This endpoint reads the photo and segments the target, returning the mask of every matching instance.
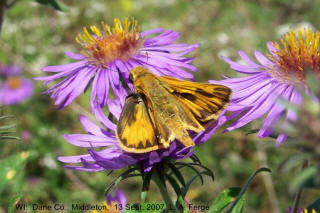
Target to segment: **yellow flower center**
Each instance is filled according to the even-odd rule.
[[[281,45],[275,42],[274,41],[273,45],[277,50],[273,52],[276,56],[276,57],[269,54],[268,56],[271,60],[277,64],[279,68],[271,67],[268,71],[272,77],[276,78],[281,82],[301,83],[305,83],[305,73],[309,70],[318,75],[320,71],[320,59],[319,46],[320,32],[311,32],[310,28],[307,29],[299,29],[297,33],[290,29],[290,31],[284,35],[284,36],[281,40]]]
[[[7,80],[8,87],[13,90],[18,89],[21,85],[21,79],[18,77],[9,77]]]
[[[82,45],[86,50],[84,54],[87,58],[89,62],[95,65],[100,66],[107,67],[109,63],[116,59],[120,59],[122,61],[126,61],[136,55],[139,50],[143,45],[143,41],[140,36],[139,26],[137,21],[133,17],[130,22],[127,17],[123,22],[123,25],[119,19],[114,19],[114,27],[112,28],[108,25],[103,22],[101,24],[102,30],[95,26],[90,26],[91,34],[85,26],[83,29],[85,31],[77,36],[76,41]]]

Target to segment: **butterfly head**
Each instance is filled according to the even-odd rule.
[[[134,83],[138,78],[143,76],[149,73],[150,73],[150,71],[146,69],[146,68],[142,66],[137,66],[139,67],[136,67],[132,69],[131,70],[129,75],[129,79],[131,83]]]

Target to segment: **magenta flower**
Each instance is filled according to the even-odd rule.
[[[320,32],[310,32],[310,29],[305,29],[303,34],[303,30],[301,29],[296,33],[290,30],[281,41],[282,47],[277,43],[268,42],[267,45],[270,53],[267,58],[260,51],[255,51],[255,56],[260,65],[253,61],[243,52],[239,50],[239,55],[246,64],[239,64],[227,58],[223,58],[230,66],[233,69],[237,72],[248,75],[247,77],[231,78],[227,78],[221,81],[209,81],[213,83],[219,83],[230,87],[233,91],[232,103],[226,109],[232,113],[226,120],[230,120],[237,117],[236,121],[227,128],[226,132],[243,126],[258,118],[264,117],[263,124],[258,133],[258,137],[263,138],[271,135],[275,126],[282,117],[284,124],[289,121],[297,121],[297,115],[292,109],[288,109],[278,100],[284,100],[289,102],[294,105],[299,106],[303,103],[303,97],[301,93],[301,88],[311,95],[306,82],[306,71],[310,70],[316,74],[320,74],[320,59],[319,46]],[[287,138],[286,134],[281,133],[277,136],[276,145],[281,145]]]
[[[140,33],[137,21],[125,19],[122,25],[119,19],[114,19],[114,28],[112,28],[102,22],[102,30],[95,26],[90,26],[91,33],[84,27],[84,33],[79,35],[76,40],[83,46],[84,50],[81,54],[66,52],[66,55],[75,60],[75,62],[69,64],[54,66],[48,66],[43,68],[43,72],[51,72],[55,73],[54,75],[36,78],[36,80],[41,80],[45,84],[57,79],[64,78],[62,81],[45,92],[52,95],[50,97],[55,99],[55,105],[60,105],[59,108],[65,107],[69,104],[86,89],[92,79],[91,102],[91,107],[96,100],[101,106],[105,106],[110,98],[111,90],[116,97],[123,101],[127,95],[126,89],[132,89],[132,85],[129,81],[129,71],[134,67],[143,65],[157,75],[168,75],[180,78],[191,78],[194,76],[187,71],[196,71],[196,67],[189,64],[193,59],[182,56],[196,49],[200,45],[176,44],[172,43],[179,38],[179,33],[170,30],[160,29],[156,29],[145,31]],[[122,80],[126,85],[121,84]]]
[[[0,66],[0,76],[4,79],[0,86],[0,105],[11,105],[19,103],[31,97],[33,93],[33,83],[31,80],[18,76],[22,72],[21,68],[14,66]]]

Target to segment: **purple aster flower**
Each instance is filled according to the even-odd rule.
[[[10,76],[14,76],[18,75],[22,73],[22,69],[20,67],[13,65],[12,66],[2,65],[0,63],[0,75],[6,77]]]
[[[229,131],[243,126],[254,120],[264,116],[263,124],[258,133],[259,138],[267,137],[271,135],[277,122],[282,119],[284,123],[297,120],[297,115],[292,109],[288,109],[278,100],[284,100],[289,102],[294,105],[299,106],[303,103],[303,96],[300,89],[305,90],[306,93],[311,95],[306,80],[306,71],[310,70],[316,74],[320,74],[320,57],[319,46],[320,32],[310,32],[310,29],[300,29],[297,33],[290,30],[281,41],[282,46],[275,42],[268,42],[267,45],[270,53],[267,58],[260,51],[255,51],[255,56],[260,65],[253,61],[243,52],[239,50],[239,55],[246,64],[239,64],[227,58],[223,58],[236,72],[249,75],[245,77],[233,78],[227,78],[221,81],[211,81],[209,82],[222,84],[231,88],[234,92],[231,104],[226,109],[232,113],[226,119],[230,120],[237,117],[236,121],[225,130]],[[287,135],[282,133],[277,136],[276,145],[279,145],[286,140]]]
[[[83,165],[69,165],[64,167],[72,169],[92,172],[106,170],[115,170],[139,163],[145,172],[151,171],[152,167],[166,158],[170,158],[176,160],[181,160],[190,157],[193,153],[192,147],[186,147],[182,144],[174,140],[167,149],[161,149],[146,153],[139,154],[126,152],[121,149],[115,134],[116,128],[116,124],[106,117],[99,104],[95,102],[94,113],[96,117],[103,126],[105,128],[101,128],[84,116],[80,116],[80,120],[87,134],[78,134],[64,135],[64,138],[70,143],[76,146],[87,148],[89,154],[74,156],[64,156],[58,157],[58,160],[65,163],[80,163]],[[217,120],[204,131],[198,134],[193,134],[193,140],[197,146],[205,141],[206,141],[220,124],[217,124]],[[108,101],[109,110],[118,120],[121,112],[120,101],[121,100],[117,99],[113,101]],[[97,152],[95,148],[101,148]],[[223,118],[218,120],[224,122]]]
[[[28,99],[32,96],[33,92],[33,83],[31,80],[27,79],[17,76],[11,76],[9,77],[3,81],[0,87],[0,105],[11,105],[19,103],[24,100]]]
[[[95,210],[91,211],[93,213],[118,213],[123,212],[123,211],[126,207],[127,202],[124,193],[117,188],[115,188],[114,191],[114,196],[113,196],[109,193],[108,192],[106,202],[103,203],[103,206],[99,205],[99,211]]]
[[[173,44],[173,42],[179,38],[179,33],[161,28],[145,31],[140,33],[137,21],[125,19],[122,25],[119,19],[115,19],[113,28],[107,25],[102,22],[102,30],[95,26],[90,27],[91,33],[84,27],[84,32],[77,37],[77,42],[81,44],[84,50],[81,54],[66,52],[66,55],[77,61],[69,64],[54,66],[48,66],[43,68],[43,72],[52,72],[56,74],[49,76],[35,78],[46,84],[52,81],[60,78],[64,78],[63,80],[45,92],[52,95],[50,97],[55,99],[55,104],[61,108],[69,104],[86,89],[92,79],[91,102],[91,107],[96,100],[101,106],[106,106],[112,91],[115,97],[119,98],[123,102],[127,94],[126,88],[132,89],[132,85],[129,81],[129,72],[133,67],[140,66],[144,66],[157,75],[168,75],[180,78],[193,78],[193,75],[186,71],[196,71],[196,67],[189,64],[194,58],[183,57],[184,55],[196,49],[200,45],[196,44],[191,45],[185,44]],[[125,86],[120,82],[125,82]]]
[[[107,195],[107,205],[111,206],[112,207],[116,207],[112,209],[119,210],[124,210],[126,205],[126,198],[123,192],[121,191],[117,188],[115,188],[114,191],[114,196],[112,196],[109,192]],[[122,208],[118,208],[121,207],[118,205],[121,205]],[[112,212],[116,212],[118,211],[114,211]]]

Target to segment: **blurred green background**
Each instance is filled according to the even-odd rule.
[[[7,12],[2,28],[0,44],[0,62],[7,64],[14,64],[22,66],[27,77],[42,76],[41,67],[48,65],[56,65],[72,62],[64,55],[65,51],[79,52],[81,48],[75,41],[75,37],[81,32],[83,26],[99,25],[101,21],[112,24],[113,18],[135,17],[139,21],[142,30],[162,27],[180,32],[179,43],[201,43],[201,47],[195,52],[196,57],[194,64],[200,69],[195,75],[197,80],[204,82],[210,79],[222,79],[222,75],[236,76],[219,56],[226,56],[239,61],[237,50],[243,50],[253,57],[254,50],[259,50],[266,54],[266,43],[269,39],[278,41],[281,35],[291,27],[312,26],[319,30],[319,21],[320,1],[306,0],[223,0],[219,1],[199,0],[100,0],[84,1],[68,0],[62,1],[68,6],[68,12],[60,12],[26,0],[21,0]],[[56,160],[57,156],[83,154],[86,150],[70,145],[63,139],[62,134],[85,133],[78,119],[80,114],[89,113],[89,92],[77,98],[74,104],[59,111],[47,95],[41,93],[46,89],[40,82],[35,82],[36,88],[32,99],[18,105],[2,108],[2,113],[16,116],[9,122],[17,124],[16,136],[23,137],[20,141],[1,141],[0,146],[1,159],[23,151],[31,152],[24,165],[0,192],[0,212],[6,212],[10,198],[18,194],[22,196],[23,202],[44,204],[63,203],[67,205],[71,203],[101,203],[104,199],[104,189],[119,173],[118,171],[107,177],[107,172],[91,173],[71,171],[63,168],[63,164]],[[246,196],[245,212],[284,212],[293,202],[295,194],[289,192],[288,183],[296,171],[285,173],[278,172],[278,166],[293,151],[282,148],[275,148],[273,139],[258,139],[255,135],[245,136],[246,131],[259,126],[257,122],[238,130],[223,134],[219,131],[207,142],[196,148],[196,152],[203,164],[212,169],[215,175],[215,181],[206,180],[205,186],[201,186],[200,181],[196,181],[186,196],[190,203],[210,205],[219,192],[230,186],[241,186],[254,171],[263,166],[267,166],[272,170],[272,174],[260,174],[251,184]],[[133,178],[120,183],[120,189],[124,191],[129,203],[140,202],[141,179]],[[301,204],[305,206],[314,200],[319,191],[310,190],[303,193]],[[151,185],[147,200],[149,202],[162,202],[155,186]],[[191,178],[191,173],[186,171],[185,175]]]

